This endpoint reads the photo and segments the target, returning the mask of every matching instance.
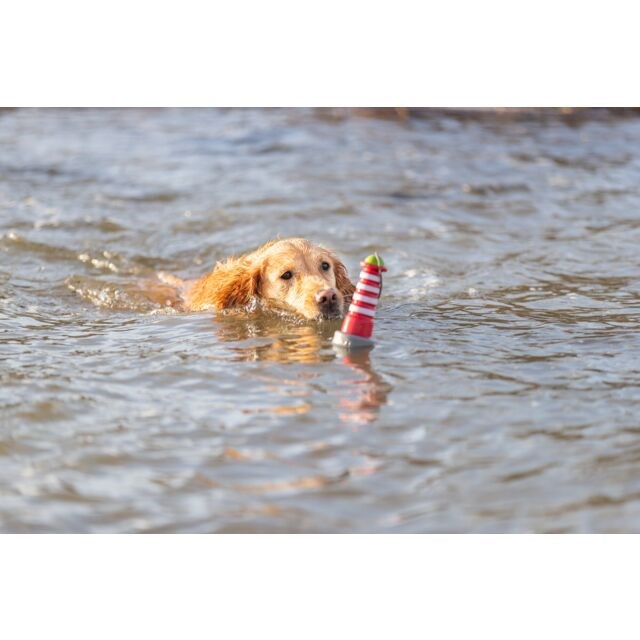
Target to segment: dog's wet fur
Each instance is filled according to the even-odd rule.
[[[185,281],[167,274],[159,274],[162,284],[175,288],[180,298],[182,309],[194,311],[207,310],[244,309],[256,301],[264,309],[294,314],[310,320],[337,319],[344,315],[355,289],[347,274],[346,268],[333,251],[312,243],[302,238],[290,238],[271,241],[251,252],[238,257],[231,257],[217,264],[213,271],[195,280]]]

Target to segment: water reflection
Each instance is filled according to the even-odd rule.
[[[372,367],[370,356],[371,348],[347,353],[338,351],[338,357],[342,364],[362,374],[347,382],[346,394],[341,397],[338,403],[340,410],[339,417],[342,422],[361,424],[373,422],[378,416],[380,407],[386,404],[388,396],[393,387]]]
[[[370,423],[377,418],[380,407],[385,404],[392,387],[375,369],[371,362],[370,349],[347,352],[331,348],[331,339],[339,326],[339,322],[309,323],[294,324],[291,319],[264,313],[219,315],[214,319],[216,336],[219,341],[228,343],[234,361],[263,361],[287,364],[316,364],[335,360],[358,375],[347,377],[346,386],[337,387],[340,422],[355,424]],[[306,378],[305,372],[298,372],[296,378]]]
[[[329,341],[340,324],[335,322],[311,323],[296,323],[291,319],[272,314],[260,313],[244,314],[219,314],[215,319],[215,333],[219,341],[228,343],[234,361],[265,361],[283,363],[296,363],[313,364],[333,360],[333,355],[327,348]]]

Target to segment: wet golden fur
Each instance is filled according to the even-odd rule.
[[[333,252],[302,238],[292,238],[268,242],[254,251],[239,257],[231,257],[215,266],[213,271],[190,283],[184,283],[183,290],[184,307],[191,310],[243,308],[256,298],[266,307],[295,313],[309,319],[323,318],[315,298],[319,291],[334,290],[337,295],[335,317],[342,316],[345,312],[354,290],[344,265]],[[281,275],[291,271],[291,278],[284,280]],[[322,263],[329,263],[328,271],[323,270]]]

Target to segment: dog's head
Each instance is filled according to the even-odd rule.
[[[342,317],[355,289],[347,275],[346,268],[333,252],[301,238],[293,238],[270,242],[240,259],[227,261],[218,267],[211,276],[219,275],[216,287],[216,306],[223,308],[246,305],[252,298],[259,298],[266,307],[296,313],[308,319],[320,320]]]

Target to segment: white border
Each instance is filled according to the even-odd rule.
[[[566,638],[636,638],[637,612],[638,537],[631,536],[422,536],[416,535],[290,536],[5,536],[1,538],[2,576],[0,591],[3,637],[14,639],[60,637],[69,640],[128,638],[208,638],[264,638],[325,640],[329,638],[466,638],[517,639]]]
[[[509,1],[504,0],[370,1],[329,0],[301,2],[297,0],[167,1],[115,0],[103,4],[80,0],[10,0],[3,4],[0,25],[0,57],[2,68],[0,103],[5,106],[470,106],[632,106],[640,104],[640,84],[637,79],[637,3],[622,0],[570,2],[565,0]]]

